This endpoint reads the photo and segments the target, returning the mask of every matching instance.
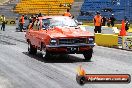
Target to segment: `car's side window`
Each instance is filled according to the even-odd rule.
[[[33,30],[37,31],[38,29],[39,31],[39,25],[37,19],[34,23],[33,28]]]

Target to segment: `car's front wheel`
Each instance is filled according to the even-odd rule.
[[[37,48],[35,48],[29,41],[28,43],[28,50],[29,54],[36,54],[37,52]]]
[[[45,60],[46,59],[50,58],[50,54],[46,49],[45,45],[43,43],[41,47],[42,47],[42,56]]]
[[[86,51],[83,53],[85,60],[86,61],[90,61],[92,57],[93,51],[93,49],[89,49],[91,50]]]

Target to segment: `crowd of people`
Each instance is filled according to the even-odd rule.
[[[21,32],[22,32],[24,28],[25,20],[29,20],[29,24],[35,22],[36,19],[43,16],[40,12],[39,14],[32,15],[29,17],[26,15],[22,15],[19,20],[19,27]],[[65,16],[72,17],[71,13],[70,12],[68,8],[66,12],[63,12],[65,13],[61,15]],[[18,18],[15,19],[18,20]]]
[[[114,16],[114,14],[112,14],[110,18],[104,17],[102,17],[103,23],[102,21],[102,26],[106,26],[106,23],[109,28],[111,26],[114,27],[116,19]]]
[[[98,11],[97,11],[96,15],[93,20],[95,28],[94,32],[95,30],[95,33],[101,33],[101,26],[105,26],[107,24],[108,27],[112,26],[113,28],[116,20],[117,19],[113,16],[115,15],[113,13],[110,18],[102,17]],[[25,21],[25,16],[27,19],[27,16],[22,15],[20,18],[19,22],[20,24],[19,23],[20,29],[21,32],[23,30],[23,26],[25,22],[24,19]],[[34,22],[36,18],[43,16],[42,15],[41,13],[34,15],[31,15],[30,19],[29,17],[28,20],[29,18],[29,23],[30,23]],[[71,17],[73,18],[75,16],[72,16],[69,10],[68,8],[66,12],[63,12],[65,13],[61,15]]]
[[[23,14],[23,16],[22,14],[20,18],[16,18],[16,22],[17,21],[16,23],[19,23],[15,26],[19,25],[18,26],[20,31],[22,32],[25,28],[24,29],[24,24],[26,24],[26,28],[30,25],[28,24],[35,22],[35,21],[38,17],[42,17],[42,14],[40,12],[39,14],[31,15],[29,18],[28,16]],[[27,21],[29,22],[26,22]]]

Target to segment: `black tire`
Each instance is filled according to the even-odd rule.
[[[45,60],[46,59],[50,58],[51,54],[46,50],[46,48],[44,44],[41,45],[42,51],[42,56]]]
[[[33,47],[33,46],[29,41],[28,44],[28,50],[29,54],[36,54],[37,52],[37,48]]]
[[[76,75],[76,80],[78,84],[83,85],[86,83],[86,78],[84,76],[80,76]]]
[[[89,49],[91,50],[86,51],[83,53],[85,60],[86,61],[90,61],[92,57],[93,51],[93,49]]]

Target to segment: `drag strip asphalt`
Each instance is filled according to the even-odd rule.
[[[84,86],[80,86],[76,81],[76,75],[78,66],[81,65],[85,69],[88,74],[128,74],[132,75],[132,52],[130,51],[121,50],[117,49],[98,46],[94,46],[94,52],[92,60],[89,62],[84,62],[83,59],[84,59],[83,55],[78,54],[55,56],[54,56],[48,59],[50,60],[45,60],[42,56],[41,52],[38,52],[37,55],[29,55],[27,51],[27,44],[25,38],[25,32],[16,32],[15,30],[15,26],[6,26],[6,31],[4,31],[4,32],[0,30],[0,88],[130,88],[132,87],[132,83],[126,84],[85,84]]]

